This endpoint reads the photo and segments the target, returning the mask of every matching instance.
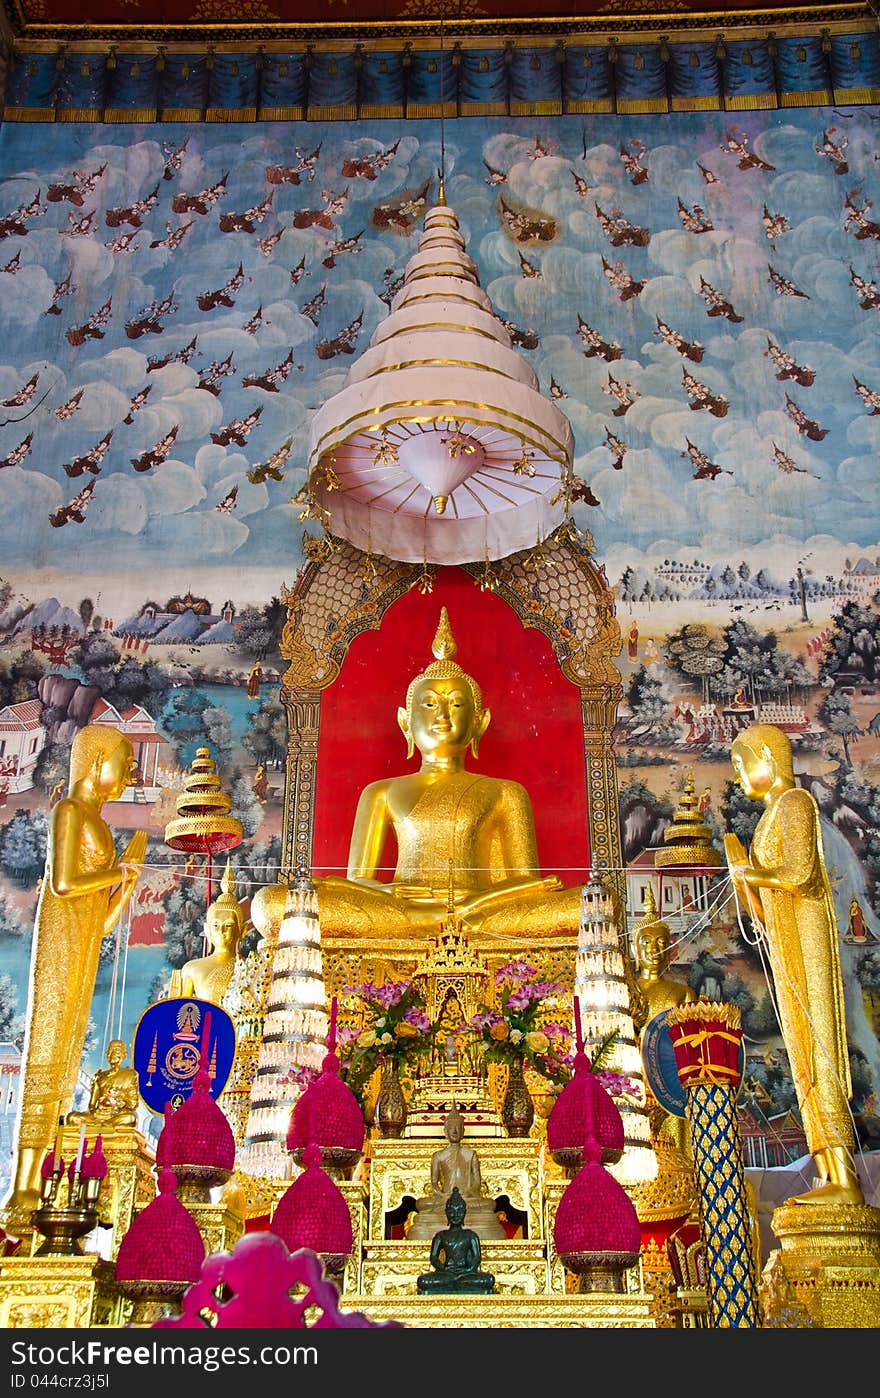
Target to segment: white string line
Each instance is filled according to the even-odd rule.
[[[108,1032],[110,1031],[115,1004],[118,975],[119,958],[120,952],[123,920],[120,916],[116,924],[114,962],[103,1032],[101,1050],[101,1061],[103,1062],[108,1041]]]
[[[126,912],[126,933],[124,941],[123,963],[122,970],[120,992],[117,1037],[122,1037],[123,1010],[126,986],[128,953],[130,943],[131,923],[131,900],[129,900]]]
[[[823,1056],[840,1088],[853,1128],[853,1135],[858,1156],[864,1154],[859,1139],[859,1135],[845,1083],[840,1076],[835,1063],[818,1033],[810,1012],[799,993],[797,985],[792,981],[785,967],[780,965],[789,991],[798,1004],[810,1024],[814,1044]],[[746,932],[742,920],[742,912],[737,891],[734,883],[734,892],[739,930],[745,941],[757,949],[762,965],[772,1007],[785,1046],[785,1036],[782,1028],[772,967],[768,966],[767,947],[768,937],[763,923],[756,917],[751,917],[757,932],[755,938],[751,939]],[[838,1146],[845,1150],[851,1164],[855,1169],[856,1158],[845,1143],[838,1139]]]

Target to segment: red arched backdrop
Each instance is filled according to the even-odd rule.
[[[563,676],[548,640],[540,631],[525,628],[516,613],[494,593],[481,591],[469,574],[452,566],[436,573],[433,592],[424,596],[414,587],[388,609],[378,632],[364,631],[351,644],[337,680],[323,692],[318,750],[313,862],[315,874],[345,873],[354,814],[361,789],[372,780],[419,769],[418,752],[407,762],[405,741],[396,723],[397,708],[404,704],[409,681],[433,660],[431,648],[442,606],[446,606],[458,649],[456,660],[481,686],[484,703],[493,713],[476,761],[468,753],[467,766],[473,770],[520,781],[529,791],[534,809],[540,867],[544,873],[557,873],[566,885],[584,882],[589,856],[583,731],[579,689]],[[397,858],[392,836],[383,859],[382,879],[390,879]]]

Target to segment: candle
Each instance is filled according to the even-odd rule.
[[[81,1127],[74,1169],[74,1176],[78,1176],[81,1172],[82,1163],[85,1143],[86,1132],[85,1123]]]

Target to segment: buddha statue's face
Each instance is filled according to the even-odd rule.
[[[123,1061],[127,1052],[127,1048],[124,1042],[115,1040],[108,1045],[106,1053],[108,1064],[111,1070],[115,1070],[119,1068]]]
[[[463,1223],[466,1213],[466,1203],[463,1198],[458,1198],[451,1195],[447,1202],[445,1211],[447,1219],[450,1225],[454,1227],[460,1227]]]
[[[466,677],[453,676],[448,678],[431,677],[420,680],[413,690],[404,730],[424,757],[431,759],[445,759],[461,756],[474,740],[479,738],[488,720],[487,710],[476,714],[472,691]]]
[[[772,784],[775,776],[775,765],[766,747],[759,756],[748,745],[735,743],[731,750],[731,762],[737,782],[744,794],[751,799],[762,799]]]
[[[637,952],[640,969],[649,979],[659,977],[668,965],[671,949],[670,933],[665,928],[649,927],[639,934],[637,946]]]
[[[211,946],[216,952],[234,953],[241,934],[240,924],[238,918],[233,910],[213,907],[208,911],[208,933]]]
[[[132,746],[127,738],[118,743],[104,756],[97,774],[97,787],[105,800],[117,800],[131,783],[135,775],[136,767]]]
[[[461,1142],[463,1135],[463,1120],[460,1115],[455,1115],[447,1118],[445,1126],[445,1133],[449,1142],[456,1144]]]

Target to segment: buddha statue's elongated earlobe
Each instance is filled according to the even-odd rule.
[[[479,744],[481,739],[489,725],[491,718],[491,711],[487,708],[483,708],[475,715],[473,735],[470,742],[470,748],[475,760],[478,756]]]
[[[406,707],[398,707],[397,714],[398,725],[407,741],[407,758],[411,758],[414,753],[414,741]]]

